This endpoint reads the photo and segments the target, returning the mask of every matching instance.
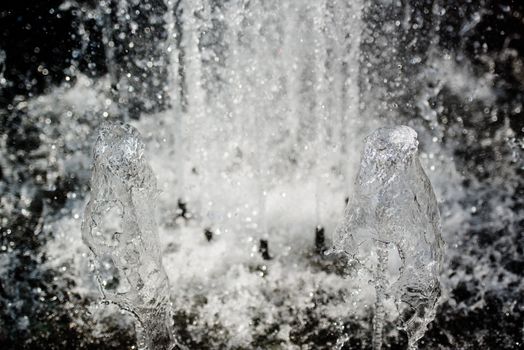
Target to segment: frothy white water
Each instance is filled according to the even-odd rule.
[[[245,206],[249,212],[256,214],[250,229],[263,236],[267,234],[267,194],[272,187],[297,175],[319,182],[321,178],[334,177],[332,168],[343,179],[352,167],[352,159],[342,155],[345,149],[352,149],[356,130],[353,126],[359,118],[358,113],[359,90],[358,85],[361,2],[321,1],[292,2],[288,1],[251,2],[233,1],[219,4],[211,1],[167,3],[176,15],[176,23],[167,23],[173,43],[179,40],[179,46],[172,45],[172,73],[177,73],[183,63],[183,74],[174,74],[169,87],[172,99],[173,139],[178,147],[175,151],[177,195],[201,206],[204,218],[212,215],[222,205],[223,192],[235,188],[239,182],[256,190],[256,196],[242,196],[235,206]],[[221,186],[216,186],[217,179],[222,179]],[[242,172],[241,180],[233,175]],[[322,213],[317,209],[319,220]]]
[[[208,1],[166,1],[167,37],[164,48],[169,59],[167,92],[170,108],[158,114],[146,116],[133,123],[144,135],[160,189],[159,206],[161,239],[168,275],[172,283],[176,309],[200,315],[194,327],[196,338],[200,329],[210,329],[219,334],[222,326],[228,331],[228,346],[249,346],[259,329],[248,326],[256,316],[268,323],[290,324],[295,318],[304,318],[319,285],[333,295],[343,290],[346,300],[336,301],[317,312],[331,319],[342,319],[349,314],[361,315],[372,300],[367,286],[349,285],[340,277],[317,270],[309,271],[309,262],[303,255],[312,244],[314,228],[322,224],[329,233],[342,212],[344,200],[352,191],[351,181],[356,173],[362,131],[373,127],[377,121],[361,116],[359,80],[363,2],[323,1],[216,2]],[[120,72],[116,63],[111,78],[117,80],[120,97],[116,104],[121,107],[134,97],[145,99],[145,104],[154,102],[150,95],[138,93],[135,80],[144,78],[136,71]],[[257,249],[259,238],[269,239],[271,253],[277,260],[270,263],[261,262]],[[196,221],[186,224],[176,219],[178,198],[183,198]],[[278,288],[282,290],[282,300],[297,311],[282,314],[277,312],[281,307],[272,296]],[[127,16],[133,19],[132,6],[122,1],[118,6],[119,23]],[[157,61],[136,54],[134,66],[156,66]],[[212,243],[206,242],[202,231],[208,227],[214,234]],[[283,331],[277,338],[289,345],[291,336]],[[199,294],[209,300],[203,305],[196,299]],[[128,47],[133,41],[131,35],[122,40]],[[259,271],[262,279],[251,271]]]
[[[338,275],[326,272],[308,255],[313,245],[313,229],[320,224],[329,233],[342,213],[344,198],[353,192],[351,181],[355,176],[363,130],[373,128],[379,121],[368,117],[388,109],[379,106],[375,112],[370,111],[384,102],[372,89],[363,93],[359,91],[358,76],[368,74],[361,66],[360,39],[362,2],[324,1],[243,2],[179,1],[166,4],[169,36],[164,48],[169,60],[143,59],[136,50],[130,56],[152,72],[159,65],[170,68],[165,91],[171,106],[162,112],[143,116],[132,124],[144,135],[147,151],[161,191],[158,198],[160,241],[166,272],[173,286],[169,293],[174,297],[175,309],[193,322],[186,327],[194,339],[211,339],[208,343],[236,347],[253,347],[260,334],[288,348],[294,348],[293,331],[306,328],[308,317],[312,312],[324,323],[347,320],[348,315],[357,315],[363,325],[370,324],[362,316],[369,312],[374,292],[362,281],[352,284]],[[77,164],[80,155],[87,156],[87,133],[103,119],[117,115],[128,106],[126,100],[139,97],[152,106],[157,99],[137,88],[148,77],[132,72],[111,73],[117,77],[121,99],[113,99],[111,87],[101,87],[82,77],[71,90],[58,89],[50,95],[29,102],[32,118],[39,119],[43,111],[56,110],[69,118],[60,119],[62,124],[41,120],[45,136],[52,140],[57,129],[62,136],[48,158],[57,175],[66,171],[86,176],[85,164]],[[444,151],[440,142],[432,142],[427,131],[421,158],[440,198],[455,203],[456,209],[444,212],[444,225],[453,233],[471,215],[458,204],[461,177],[453,168],[452,151]],[[61,233],[49,245],[50,264],[71,259],[69,273],[74,276],[82,295],[93,293],[93,285],[81,283],[85,272],[75,252],[86,252],[80,241],[77,202],[70,216],[53,223],[53,231]],[[475,86],[472,76],[454,66],[441,64],[436,75],[447,85],[459,73],[463,82],[450,87],[455,90]],[[194,220],[187,222],[176,218],[178,198],[185,200]],[[268,238],[273,261],[262,261],[258,249],[259,238]],[[489,83],[480,89],[467,90],[475,99],[489,96]],[[120,22],[126,22],[126,1],[119,1]],[[424,110],[423,117],[429,119],[434,109],[428,104]],[[273,335],[264,325],[279,325],[279,332]],[[366,95],[365,113],[358,107],[362,94]],[[209,243],[203,233],[205,228],[212,230],[213,238]],[[327,293],[331,303],[323,304],[319,293]],[[386,310],[385,322],[397,316]],[[87,96],[95,102],[83,109]],[[131,33],[124,41],[128,47],[133,40]],[[363,273],[359,278],[365,282],[371,275]],[[428,103],[432,90],[420,102]],[[382,44],[388,41],[379,35],[376,40]]]

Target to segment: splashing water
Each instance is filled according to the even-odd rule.
[[[406,304],[401,313],[402,328],[408,333],[408,347],[415,350],[417,341],[423,336],[427,325],[435,317],[435,309],[440,293],[439,275],[442,267],[443,243],[441,232],[439,212],[435,196],[431,185],[419,162],[417,133],[412,129],[405,126],[378,129],[366,138],[354,195],[346,210],[344,219],[335,232],[334,242],[336,251],[343,252],[350,256],[359,268],[373,271],[374,277],[372,281],[376,291],[375,315],[373,321],[373,349],[378,350],[382,348],[382,336],[385,312],[384,299],[391,296],[396,302]],[[388,273],[388,259],[395,254],[399,257],[400,263],[397,276]]]
[[[91,181],[91,198],[86,207],[82,227],[82,239],[94,254],[97,278],[105,300],[131,312],[138,320],[142,329],[147,349],[170,349],[173,345],[170,327],[171,319],[168,280],[163,268],[154,218],[154,203],[157,192],[155,176],[144,158],[144,145],[137,130],[129,125],[107,124],[100,128],[94,151],[94,163]],[[105,279],[110,275],[117,277]]]
[[[5,330],[14,341],[49,339],[49,315],[66,321],[53,324],[55,348],[113,339],[109,348],[134,346],[135,336],[132,327],[116,308],[87,309],[97,292],[85,260],[86,245],[81,243],[79,222],[89,179],[89,134],[106,119],[126,120],[140,131],[161,192],[157,197],[152,174],[142,156],[142,145],[133,127],[106,126],[93,173],[90,213],[84,224],[84,236],[96,255],[95,266],[105,300],[135,313],[141,333],[157,348],[170,347],[169,295],[177,295],[172,309],[175,333],[190,349],[233,349],[276,348],[295,349],[367,348],[369,307],[378,297],[375,320],[375,347],[398,347],[405,341],[391,324],[400,319],[413,347],[431,319],[438,292],[439,251],[436,236],[436,205],[413,150],[411,132],[384,132],[368,139],[365,159],[355,189],[350,184],[357,172],[362,136],[379,125],[406,123],[416,130],[424,152],[419,155],[438,197],[449,254],[442,282],[450,293],[423,341],[428,348],[517,348],[521,339],[522,250],[521,175],[522,162],[520,124],[507,115],[521,109],[521,100],[508,93],[510,104],[500,102],[506,88],[499,80],[499,62],[483,74],[478,62],[499,58],[487,55],[481,38],[468,41],[483,52],[481,61],[449,47],[447,43],[465,44],[445,36],[461,32],[462,11],[476,6],[437,1],[340,1],[107,0],[98,2],[65,1],[59,16],[75,15],[81,45],[66,72],[69,81],[43,95],[14,100],[9,110],[1,110],[0,159],[0,274],[9,298],[0,290],[0,305],[12,316],[0,329],[0,343]],[[342,212],[345,197],[355,191],[355,198],[348,209],[348,230],[339,229],[337,246],[353,259],[364,282],[348,283],[343,266],[325,258],[323,232],[331,232]],[[65,296],[76,291],[82,299],[74,303],[53,303],[55,284],[34,285],[35,271],[53,271]],[[8,47],[0,59],[0,87],[14,86],[9,60],[17,57]],[[152,201],[158,208],[161,253],[147,245],[156,242]],[[161,255],[171,286],[169,290],[160,262]],[[475,331],[461,329],[456,324],[475,324]],[[100,48],[102,58],[94,60],[93,48]],[[256,244],[264,240],[266,260]],[[427,230],[428,242],[418,238]],[[34,262],[28,270],[28,252]],[[26,273],[20,279],[17,266]]]
[[[208,217],[225,207],[224,194],[238,182],[246,183],[257,192],[251,196],[242,196],[236,207],[248,206],[249,216],[253,216],[253,223],[247,229],[260,238],[267,238],[267,193],[293,172],[304,169],[314,177],[328,176],[330,167],[344,168],[340,171],[345,175],[351,165],[339,160],[341,147],[352,147],[351,126],[358,114],[358,59],[362,0],[349,3],[341,1],[276,1],[256,2],[236,1],[220,2],[200,0],[196,1],[167,1],[169,15],[166,21],[172,48],[170,61],[172,77],[169,86],[174,118],[173,137],[178,147],[174,150],[177,164],[175,192],[191,202],[201,202],[203,217],[215,225]],[[231,169],[237,167],[237,163],[242,165],[242,179],[233,179]],[[192,176],[187,169],[195,169],[199,174],[197,187],[191,183]],[[227,174],[218,190],[215,180]],[[327,157],[318,157],[323,152]]]

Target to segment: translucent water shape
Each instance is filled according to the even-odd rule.
[[[99,129],[94,150],[94,159],[91,180],[91,195],[85,210],[82,226],[82,239],[92,252],[96,276],[105,302],[113,303],[133,314],[139,322],[139,346],[149,349],[172,349],[174,344],[171,328],[172,322],[168,280],[162,264],[155,217],[155,199],[158,191],[154,174],[144,155],[144,145],[138,131],[130,125],[107,123]]]
[[[348,204],[342,221],[338,226],[334,235],[334,251],[346,254],[355,270],[367,270],[372,276],[371,280],[376,292],[376,298],[373,322],[373,349],[378,350],[382,348],[383,327],[385,320],[384,300],[392,298],[399,309],[401,328],[408,334],[408,349],[415,349],[417,341],[424,335],[427,325],[435,318],[435,308],[441,293],[439,277],[442,266],[443,246],[439,212],[435,195],[430,182],[419,161],[417,134],[412,128],[405,126],[379,128],[366,138],[352,198]],[[395,260],[394,273],[390,272]]]

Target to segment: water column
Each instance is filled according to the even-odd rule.
[[[341,106],[334,111],[334,120],[340,120],[340,143],[336,143],[336,150],[343,157],[340,161],[344,184],[345,188],[350,189],[357,167],[358,157],[354,156],[355,150],[359,148],[359,142],[355,135],[361,135],[364,127],[370,121],[367,115],[363,113],[361,97],[362,93],[361,81],[362,79],[361,66],[366,63],[362,56],[361,41],[362,42],[364,1],[355,1],[350,4],[343,1],[334,1],[333,6],[332,25],[336,34],[335,39],[337,43],[338,56],[330,58],[330,62],[335,62],[333,76],[336,80],[340,75],[342,86],[334,85],[332,90],[341,92],[340,101],[332,101],[333,106]]]
[[[186,139],[184,131],[185,125],[184,115],[187,108],[187,104],[186,97],[184,93],[184,56],[182,55],[181,44],[183,31],[181,27],[181,22],[176,20],[181,11],[181,0],[166,0],[166,5],[165,24],[167,36],[166,43],[166,55],[169,63],[167,69],[167,82],[166,86],[169,103],[170,108],[166,111],[171,117],[166,119],[166,129],[170,131],[171,137],[169,144],[173,145],[171,152],[176,167],[175,174],[175,183],[172,187],[179,203],[179,211],[186,205],[185,191],[187,164],[186,154],[187,150],[186,145]],[[187,213],[179,212],[177,215],[184,215]]]
[[[94,162],[92,174],[90,199],[86,206],[82,227],[82,239],[92,252],[96,278],[98,282],[105,302],[117,304],[121,308],[132,313],[138,321],[139,343],[149,349],[171,350],[175,343],[172,333],[172,320],[169,283],[162,264],[155,215],[155,202],[157,194],[156,179],[144,155],[144,145],[137,130],[126,124],[105,124],[99,129],[94,150]]]
[[[408,336],[408,346],[410,350],[416,349],[418,340],[424,335],[427,326],[435,317],[436,306],[441,292],[440,278],[444,245],[442,238],[439,210],[433,188],[418,159],[418,145],[417,132],[406,126],[379,128],[366,138],[358,174],[355,183],[355,191],[334,236],[335,251],[347,255],[356,271],[371,276],[370,281],[376,292],[376,298],[373,319],[373,350],[381,350],[383,341],[383,328],[386,321],[385,301],[392,298],[400,312],[399,323]],[[394,265],[391,257],[398,257],[398,266]]]
[[[312,45],[313,51],[313,58],[312,63],[313,77],[312,75],[314,105],[312,108],[313,112],[314,122],[313,128],[314,132],[314,141],[312,146],[311,153],[315,155],[312,166],[315,179],[314,181],[315,193],[315,214],[317,241],[319,246],[322,238],[318,236],[322,234],[321,197],[323,177],[326,170],[326,157],[329,155],[326,142],[328,137],[326,129],[329,115],[328,107],[327,103],[328,99],[328,89],[329,79],[327,68],[326,31],[326,20],[328,15],[326,5],[326,1],[319,1],[317,5],[312,11],[312,22],[311,24],[313,41]]]

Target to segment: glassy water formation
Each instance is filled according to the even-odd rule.
[[[443,245],[439,212],[435,195],[430,182],[418,160],[418,143],[416,131],[406,126],[399,126],[378,129],[366,138],[359,171],[353,196],[346,210],[344,219],[336,230],[334,239],[335,247],[334,251],[342,252],[348,255],[351,262],[356,262],[356,269],[373,269],[374,275],[372,282],[376,292],[376,299],[373,320],[373,349],[380,350],[382,346],[384,315],[384,298],[393,297],[397,305],[404,302],[406,309],[401,317],[402,328],[408,333],[408,349],[415,349],[417,341],[422,337],[428,324],[435,316],[436,304],[441,294],[439,277],[442,269]],[[397,277],[388,276],[388,257],[392,248],[400,263]]]
[[[416,131],[404,125],[392,128],[380,128],[366,138],[353,198],[346,211],[344,220],[335,233],[335,252],[347,253],[350,265],[356,261],[357,269],[370,269],[369,262],[375,260],[371,265],[376,296],[373,318],[373,350],[381,350],[385,316],[384,299],[392,295],[397,304],[401,302],[408,306],[405,315],[401,315],[402,328],[408,333],[408,349],[415,349],[417,341],[423,336],[429,322],[433,320],[440,291],[440,279],[443,246],[437,202],[430,183],[418,160],[418,143]],[[136,317],[144,331],[145,344],[148,349],[168,349],[173,348],[168,283],[161,260],[160,249],[154,219],[154,202],[156,195],[156,180],[150,167],[144,159],[144,145],[137,130],[126,124],[106,124],[99,129],[94,151],[94,165],[91,178],[91,196],[86,208],[82,225],[82,238],[94,254],[98,281],[105,299],[132,313]],[[388,275],[388,250],[392,246],[400,258],[399,275],[393,282]],[[111,286],[110,280],[119,280]]]
[[[0,4],[0,349],[125,349],[154,343],[167,348],[175,341],[191,349],[370,349],[374,348],[515,349],[522,348],[523,300],[523,178],[524,5],[512,1],[384,0],[259,1],[223,0],[137,0],[71,1],[54,0],[17,6]],[[366,240],[355,253],[349,241],[331,239],[348,201],[349,218],[360,207],[375,211],[377,220],[362,221],[362,229],[340,235],[350,241],[371,234],[389,243]],[[441,255],[436,206],[440,210],[445,254]],[[413,150],[413,133],[394,125],[407,125],[418,133],[418,158]],[[334,244],[349,253],[323,254]],[[437,277],[440,273],[441,295],[439,304],[433,309],[439,290]],[[432,182],[436,201],[421,168]],[[83,234],[80,225],[87,206]]]
[[[148,349],[172,349],[171,317],[168,280],[161,262],[161,253],[155,219],[154,204],[157,193],[156,180],[152,171],[144,157],[144,145],[137,130],[128,125],[106,124],[99,130],[94,150],[94,164],[91,179],[91,195],[86,207],[82,224],[82,239],[92,252],[98,281],[105,301],[112,302],[136,316],[144,333],[145,341]]]

